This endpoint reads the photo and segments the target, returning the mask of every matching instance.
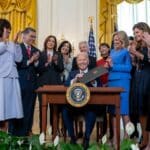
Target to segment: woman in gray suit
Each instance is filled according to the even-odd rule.
[[[8,41],[9,35],[11,30],[11,26],[8,20],[4,19],[0,19],[0,122],[4,125],[5,125],[7,120],[19,118],[22,118],[23,116],[22,105],[21,101],[20,86],[18,80],[18,73],[16,67],[16,62],[20,62],[22,59],[22,54],[20,46],[12,42]]]

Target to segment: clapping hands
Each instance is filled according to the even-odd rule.
[[[53,56],[49,55],[47,57],[47,62],[48,64],[52,62],[52,57]]]
[[[144,40],[146,44],[150,47],[150,34],[148,32],[144,32],[143,35],[143,42]]]
[[[17,31],[17,33],[14,37],[14,41],[16,44],[21,37],[21,33],[22,34],[20,30],[18,33]]]
[[[113,63],[111,57],[109,57],[106,59],[106,63],[104,65],[105,68],[109,68],[113,66]]]
[[[31,62],[29,63],[32,63],[38,61],[40,54],[38,50],[37,52],[33,53],[33,54],[29,61]]]

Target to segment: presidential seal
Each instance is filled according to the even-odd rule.
[[[90,93],[89,89],[85,84],[81,83],[74,83],[74,84],[70,86],[67,90],[66,95],[67,102],[74,107],[82,107],[86,105],[90,99]]]

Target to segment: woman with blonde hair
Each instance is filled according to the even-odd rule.
[[[131,77],[130,72],[132,67],[131,62],[130,56],[129,52],[127,48],[129,43],[127,34],[123,31],[118,31],[113,34],[113,39],[114,47],[115,48],[110,51],[110,56],[108,60],[109,63],[107,67],[109,68],[108,85],[110,87],[121,87],[125,90],[121,93],[120,98],[120,103],[121,111],[120,113],[123,119],[124,126],[130,121],[129,116],[129,99],[130,83]],[[114,115],[113,120],[113,132],[114,134],[113,139],[113,143],[115,147],[116,143],[116,128],[115,113],[115,109],[113,106],[109,106],[108,111],[112,114]],[[125,132],[124,137],[128,136],[127,135]]]

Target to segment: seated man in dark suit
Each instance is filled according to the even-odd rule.
[[[80,52],[86,52],[88,55],[89,51],[89,47],[87,41],[82,41],[80,42],[79,43],[79,48]],[[96,67],[96,58],[91,56],[87,56],[89,57],[89,64],[88,65],[89,69],[91,69],[95,67]],[[77,64],[76,57],[73,58],[72,67],[72,71],[75,70],[79,69],[78,68]]]
[[[80,52],[87,52],[85,53],[89,54],[89,46],[87,41],[82,41],[80,42],[79,43],[79,48]],[[96,58],[88,55],[89,59],[89,61],[88,68],[91,69],[95,67],[96,67]],[[77,137],[78,138],[82,138],[83,136],[83,125],[82,121],[79,121],[79,131]],[[72,63],[72,70],[71,68],[72,72],[74,70],[78,70],[77,61],[76,62],[76,57],[74,57]]]
[[[85,117],[85,132],[83,144],[85,150],[89,147],[89,142],[90,136],[94,126],[96,118],[96,114],[95,109],[93,106],[85,106],[81,108],[77,108],[70,106],[64,106],[62,110],[62,114],[65,126],[67,128],[69,135],[71,138],[71,143],[76,143],[76,138],[74,133],[73,122],[73,116],[77,116],[79,114],[83,113]],[[65,84],[66,85],[68,86],[74,83],[78,82],[78,79],[83,77],[83,74],[88,72],[88,68],[89,60],[88,54],[84,52],[82,52],[77,55],[77,64],[79,68],[80,69],[70,72],[68,79]],[[101,84],[97,81],[99,80],[94,80],[94,81],[87,83],[87,86],[95,87]]]

